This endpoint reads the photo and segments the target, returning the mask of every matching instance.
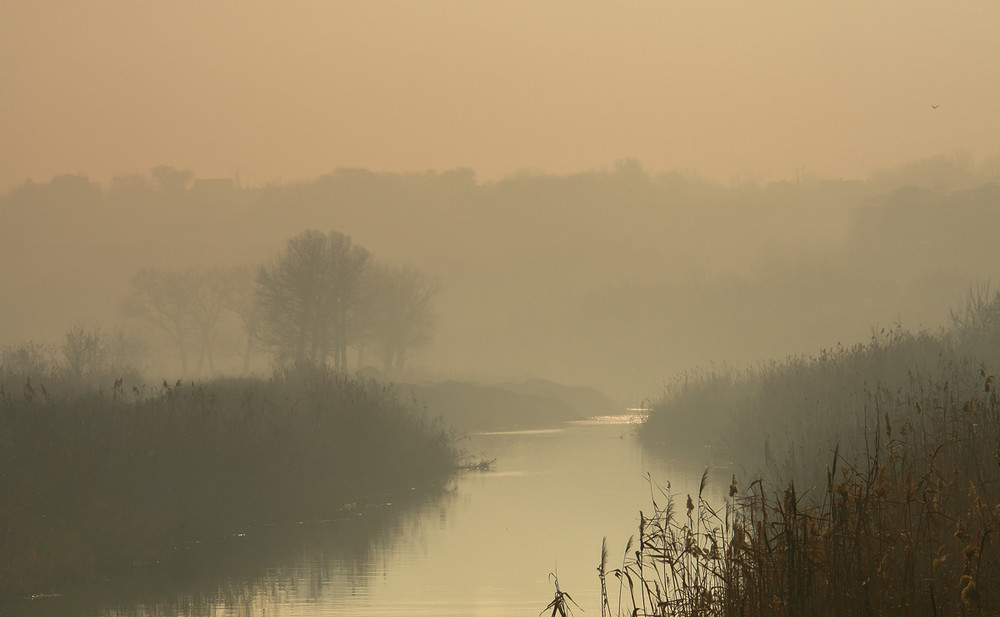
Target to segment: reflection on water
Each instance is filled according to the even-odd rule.
[[[481,436],[508,435],[534,435],[558,433],[564,432],[567,429],[560,428],[556,429],[528,429],[522,430],[500,431],[480,432],[475,434]]]
[[[120,572],[108,573],[102,582],[64,589],[57,595],[0,606],[0,615],[39,617],[73,615],[128,616],[181,615],[200,616],[286,614],[287,607],[308,606],[334,588],[336,594],[364,594],[364,586],[372,577],[378,560],[403,536],[419,534],[424,519],[416,514],[427,504],[444,507],[454,499],[452,493],[438,491],[433,494],[400,496],[392,502],[361,507],[350,503],[334,520],[260,526],[236,531],[231,536],[189,542],[163,563],[138,563]]]
[[[632,413],[634,414],[612,415],[607,415],[595,416],[588,419],[568,422],[568,424],[581,424],[588,425],[598,424],[627,425],[631,424],[638,425],[645,421],[647,413]]]
[[[538,615],[554,594],[547,574],[557,572],[560,584],[588,614],[600,614],[597,572],[602,537],[607,535],[612,565],[620,560],[627,540],[636,530],[639,509],[649,509],[650,486],[644,474],[663,484],[668,483],[681,498],[697,489],[705,461],[673,459],[669,454],[645,455],[634,439],[636,416],[607,416],[567,424],[559,430],[480,433],[469,436],[462,445],[473,455],[497,460],[495,472],[464,472],[445,493],[413,502],[355,512],[329,522],[246,530],[246,535],[191,546],[173,565],[136,568],[116,586],[109,584],[93,598],[80,591],[26,603],[18,614],[130,616],[149,615],[235,616],[356,615],[440,616],[453,615]],[[728,480],[708,486],[713,498],[721,495]]]

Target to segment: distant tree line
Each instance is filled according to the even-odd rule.
[[[28,389],[32,378],[57,379],[64,385],[86,387],[116,380],[137,383],[141,382],[142,361],[147,351],[144,341],[140,338],[120,327],[107,330],[78,322],[64,333],[61,343],[43,344],[31,341],[19,344],[7,345],[0,348],[0,378],[11,377],[27,380]]]
[[[368,352],[380,359],[384,374],[400,373],[413,351],[431,341],[436,321],[433,298],[442,289],[439,281],[414,267],[400,267],[377,263],[371,253],[343,233],[307,230],[289,240],[282,254],[255,269],[245,266],[229,268],[191,268],[183,270],[141,269],[131,277],[128,296],[122,301],[122,312],[162,335],[177,354],[183,375],[215,373],[219,347],[231,344],[233,331],[241,332],[243,371],[247,372],[254,351],[267,351],[279,365],[329,365],[340,371],[349,370],[348,349],[356,349],[356,369],[366,366]]]
[[[308,228],[347,230],[381,259],[424,264],[450,283],[448,297],[436,296],[437,307],[451,316],[431,359],[444,370],[458,369],[475,357],[477,373],[503,373],[511,366],[556,378],[620,384],[635,395],[661,383],[663,375],[721,359],[742,363],[865,338],[872,322],[941,325],[950,306],[976,279],[997,278],[1000,245],[994,238],[1000,219],[1000,162],[937,156],[860,180],[799,177],[794,181],[717,183],[685,172],[651,173],[635,161],[575,174],[524,173],[486,182],[467,169],[419,173],[392,173],[343,168],[310,180],[248,186],[235,178],[199,178],[190,171],[165,166],[116,178],[105,187],[82,176],[64,175],[42,182],[27,182],[0,195],[0,261],[9,265],[0,279],[0,296],[4,301],[0,340],[9,341],[27,332],[50,338],[77,319],[110,319],[133,274],[144,265],[181,272],[191,265],[256,264],[279,251],[274,245]],[[241,315],[225,309],[216,324],[207,350],[194,329],[183,336],[189,370],[238,372],[240,358],[255,370],[277,351],[248,336]],[[357,338],[347,344],[350,362],[384,368],[386,354],[356,322]],[[256,269],[248,267],[247,302],[256,301]],[[150,365],[159,369],[159,346],[149,345]],[[181,364],[173,342],[167,362]]]

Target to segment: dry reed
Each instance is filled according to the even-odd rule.
[[[879,387],[868,394],[865,409],[869,422],[858,457],[834,447],[828,460],[825,483],[801,491],[792,477],[780,482],[757,480],[741,491],[735,478],[720,510],[712,507],[703,497],[706,474],[696,499],[688,495],[685,511],[677,513],[669,489],[654,493],[651,514],[640,513],[638,540],[633,553],[631,538],[621,567],[610,572],[620,580],[617,615],[718,615],[722,616],[847,615],[993,615],[1000,611],[1000,412],[993,376],[982,370],[974,388],[957,388],[951,379],[935,384],[924,383],[915,391]],[[602,604],[611,609],[602,577]]]

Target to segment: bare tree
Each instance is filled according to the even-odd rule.
[[[436,323],[436,314],[432,305],[433,298],[443,289],[440,281],[413,267],[380,266],[375,269],[373,277],[371,310],[373,319],[370,328],[371,335],[382,356],[384,372],[388,375],[394,371],[398,374],[402,369],[409,352],[426,344],[431,340]]]
[[[193,349],[199,350],[195,374],[200,376],[206,362],[211,373],[215,371],[214,354],[220,322],[224,312],[230,305],[233,283],[227,271],[219,268],[207,269],[190,269],[182,271],[162,271],[152,267],[138,271],[130,281],[130,291],[123,304],[123,310],[127,315],[140,318],[167,336],[173,343],[179,354],[183,374],[188,375],[190,355]]]
[[[967,344],[977,344],[981,343],[994,344],[1000,341],[1000,291],[993,290],[990,281],[979,283],[970,289],[964,305],[959,310],[951,309],[950,316],[953,328],[961,341]]]
[[[256,300],[256,270],[248,266],[238,266],[228,272],[230,286],[227,298],[227,308],[238,316],[242,325],[242,329],[245,336],[242,355],[242,374],[246,375],[249,370],[252,353],[260,346],[261,332],[260,306]]]
[[[183,284],[187,287],[184,308],[194,325],[200,345],[200,352],[195,374],[201,375],[206,359],[210,374],[215,372],[214,351],[219,326],[222,315],[229,306],[234,284],[229,271],[219,268],[202,270],[188,270],[182,273]]]
[[[66,332],[62,348],[68,375],[74,379],[79,379],[98,373],[104,366],[109,351],[99,328],[87,328],[81,323],[77,323],[70,330]]]
[[[371,268],[371,254],[364,248],[352,245],[350,237],[336,232],[331,232],[328,236],[331,261],[334,323],[334,367],[339,370],[347,370],[347,347],[358,339],[360,334],[355,326],[357,320],[356,316],[367,309],[367,300],[365,292]]]
[[[141,365],[145,347],[141,340],[127,333],[118,326],[107,332],[99,327],[89,327],[79,322],[66,332],[61,349],[65,363],[64,368],[68,377],[77,381],[102,377],[137,377],[141,372]]]
[[[128,316],[141,319],[165,335],[171,341],[178,352],[181,364],[182,374],[186,375],[188,371],[188,356],[191,346],[191,340],[197,336],[187,305],[188,288],[181,273],[164,271],[154,268],[145,268],[134,274],[129,283],[129,292],[122,304],[122,311]]]
[[[270,264],[260,267],[257,278],[257,299],[259,311],[259,339],[284,359],[299,362],[324,363],[332,356],[336,370],[347,370],[347,348],[354,336],[350,329],[352,315],[361,308],[364,286],[371,259],[368,250],[352,244],[350,237],[337,232],[324,233],[308,230],[289,240],[285,252]]]

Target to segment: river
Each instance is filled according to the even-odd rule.
[[[696,492],[706,462],[697,456],[673,457],[668,452],[652,455],[640,448],[635,438],[637,415],[618,415],[567,423],[556,429],[472,434],[460,444],[476,458],[497,459],[493,471],[462,473],[442,494],[346,513],[336,520],[236,531],[232,537],[189,547],[190,557],[167,566],[137,564],[126,584],[110,582],[102,591],[73,590],[21,603],[17,613],[32,616],[66,615],[132,617],[151,615],[288,617],[295,616],[534,616],[544,609],[556,591],[550,573],[558,576],[559,584],[588,615],[601,615],[598,574],[602,537],[607,536],[611,568],[619,564],[629,536],[636,532],[639,510],[650,511],[650,481],[669,485],[680,500]],[[709,499],[720,503],[723,486],[717,480],[708,484]]]

